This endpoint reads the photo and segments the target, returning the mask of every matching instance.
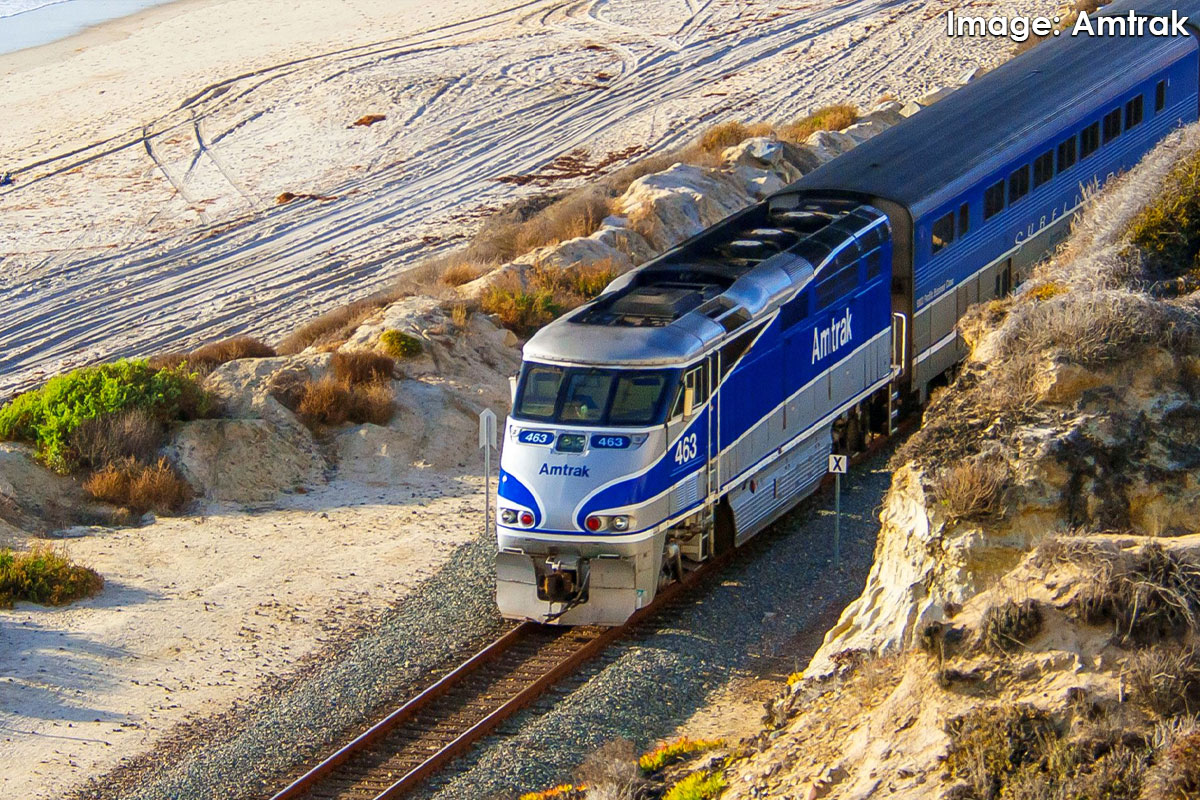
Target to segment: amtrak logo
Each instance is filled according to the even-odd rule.
[[[851,322],[852,318],[851,311],[847,307],[844,318],[831,320],[829,326],[824,329],[814,328],[814,335],[812,355],[812,363],[814,364],[832,354],[852,340]]]
[[[587,466],[550,466],[544,463],[541,467],[538,474],[543,475],[555,476],[578,477],[584,478],[589,477],[589,471]]]

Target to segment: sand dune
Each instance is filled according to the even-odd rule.
[[[1004,43],[946,39],[938,22],[939,6],[881,0],[780,4],[754,0],[607,0],[462,3],[452,10],[415,2],[307,2],[184,0],[61,43],[0,59],[0,85],[9,113],[0,123],[0,168],[15,171],[16,184],[0,192],[0,396],[69,366],[120,356],[142,355],[240,331],[278,338],[307,317],[377,289],[422,258],[456,244],[492,209],[537,189],[496,182],[502,175],[530,172],[578,148],[595,160],[633,146],[656,150],[680,143],[721,118],[782,120],[831,101],[871,102],[889,90],[913,96],[974,66],[1003,57]],[[275,205],[284,191],[330,198]],[[351,125],[365,113],[387,117],[371,127]]]

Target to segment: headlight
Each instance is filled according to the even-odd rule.
[[[628,530],[630,526],[630,517],[623,515],[619,515],[611,518],[610,521],[610,527],[615,531],[619,532]]]
[[[506,524],[510,525],[516,522],[517,518],[517,511],[510,509],[503,509],[501,512],[501,520]]]

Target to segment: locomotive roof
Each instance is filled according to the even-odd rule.
[[[525,359],[558,363],[637,367],[679,367],[726,339],[739,334],[791,297],[846,248],[861,240],[872,248],[887,237],[885,215],[871,206],[833,199],[800,203],[795,208],[771,210],[763,201],[694,236],[677,247],[616,279],[598,298],[542,328],[524,346]]]
[[[1146,36],[1058,36],[1003,64],[899,124],[884,131],[800,179],[778,194],[790,194],[798,190],[855,194],[888,199],[907,206],[915,219],[938,209],[1011,156],[1039,143],[1045,123],[1065,124],[1093,111],[1097,77],[1119,73],[1131,83],[1147,78],[1160,68],[1163,57],[1196,47],[1195,38]],[[1200,24],[1200,3],[1131,2],[1127,0],[1103,8],[1103,15],[1124,14],[1133,9],[1146,14],[1170,14],[1172,9]]]

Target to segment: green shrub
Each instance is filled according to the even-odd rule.
[[[77,467],[78,460],[69,443],[69,436],[87,420],[131,410],[143,410],[160,421],[195,418],[208,412],[212,402],[191,374],[182,369],[154,369],[141,360],[124,361],[79,369],[53,378],[39,389],[20,395],[0,409],[0,439],[23,441],[35,444],[44,463],[64,475]]]
[[[28,552],[16,553],[8,549],[0,550],[0,606],[10,607],[14,601],[23,600],[48,605],[63,605],[71,601],[96,594],[103,586],[103,579],[91,569],[73,564],[62,551],[46,546],[36,546]]]
[[[725,778],[720,773],[707,771],[700,771],[687,776],[674,784],[664,796],[663,800],[711,800],[720,796],[727,785]]]
[[[387,355],[395,359],[403,359],[412,358],[420,355],[423,350],[420,340],[411,335],[395,329],[391,329],[383,332],[380,337],[380,346]]]
[[[524,336],[531,334],[557,317],[581,305],[601,293],[619,272],[611,261],[603,260],[591,264],[567,269],[543,266],[530,267],[523,282],[516,274],[507,275],[486,290],[480,300],[483,311],[496,315],[503,325]]]

